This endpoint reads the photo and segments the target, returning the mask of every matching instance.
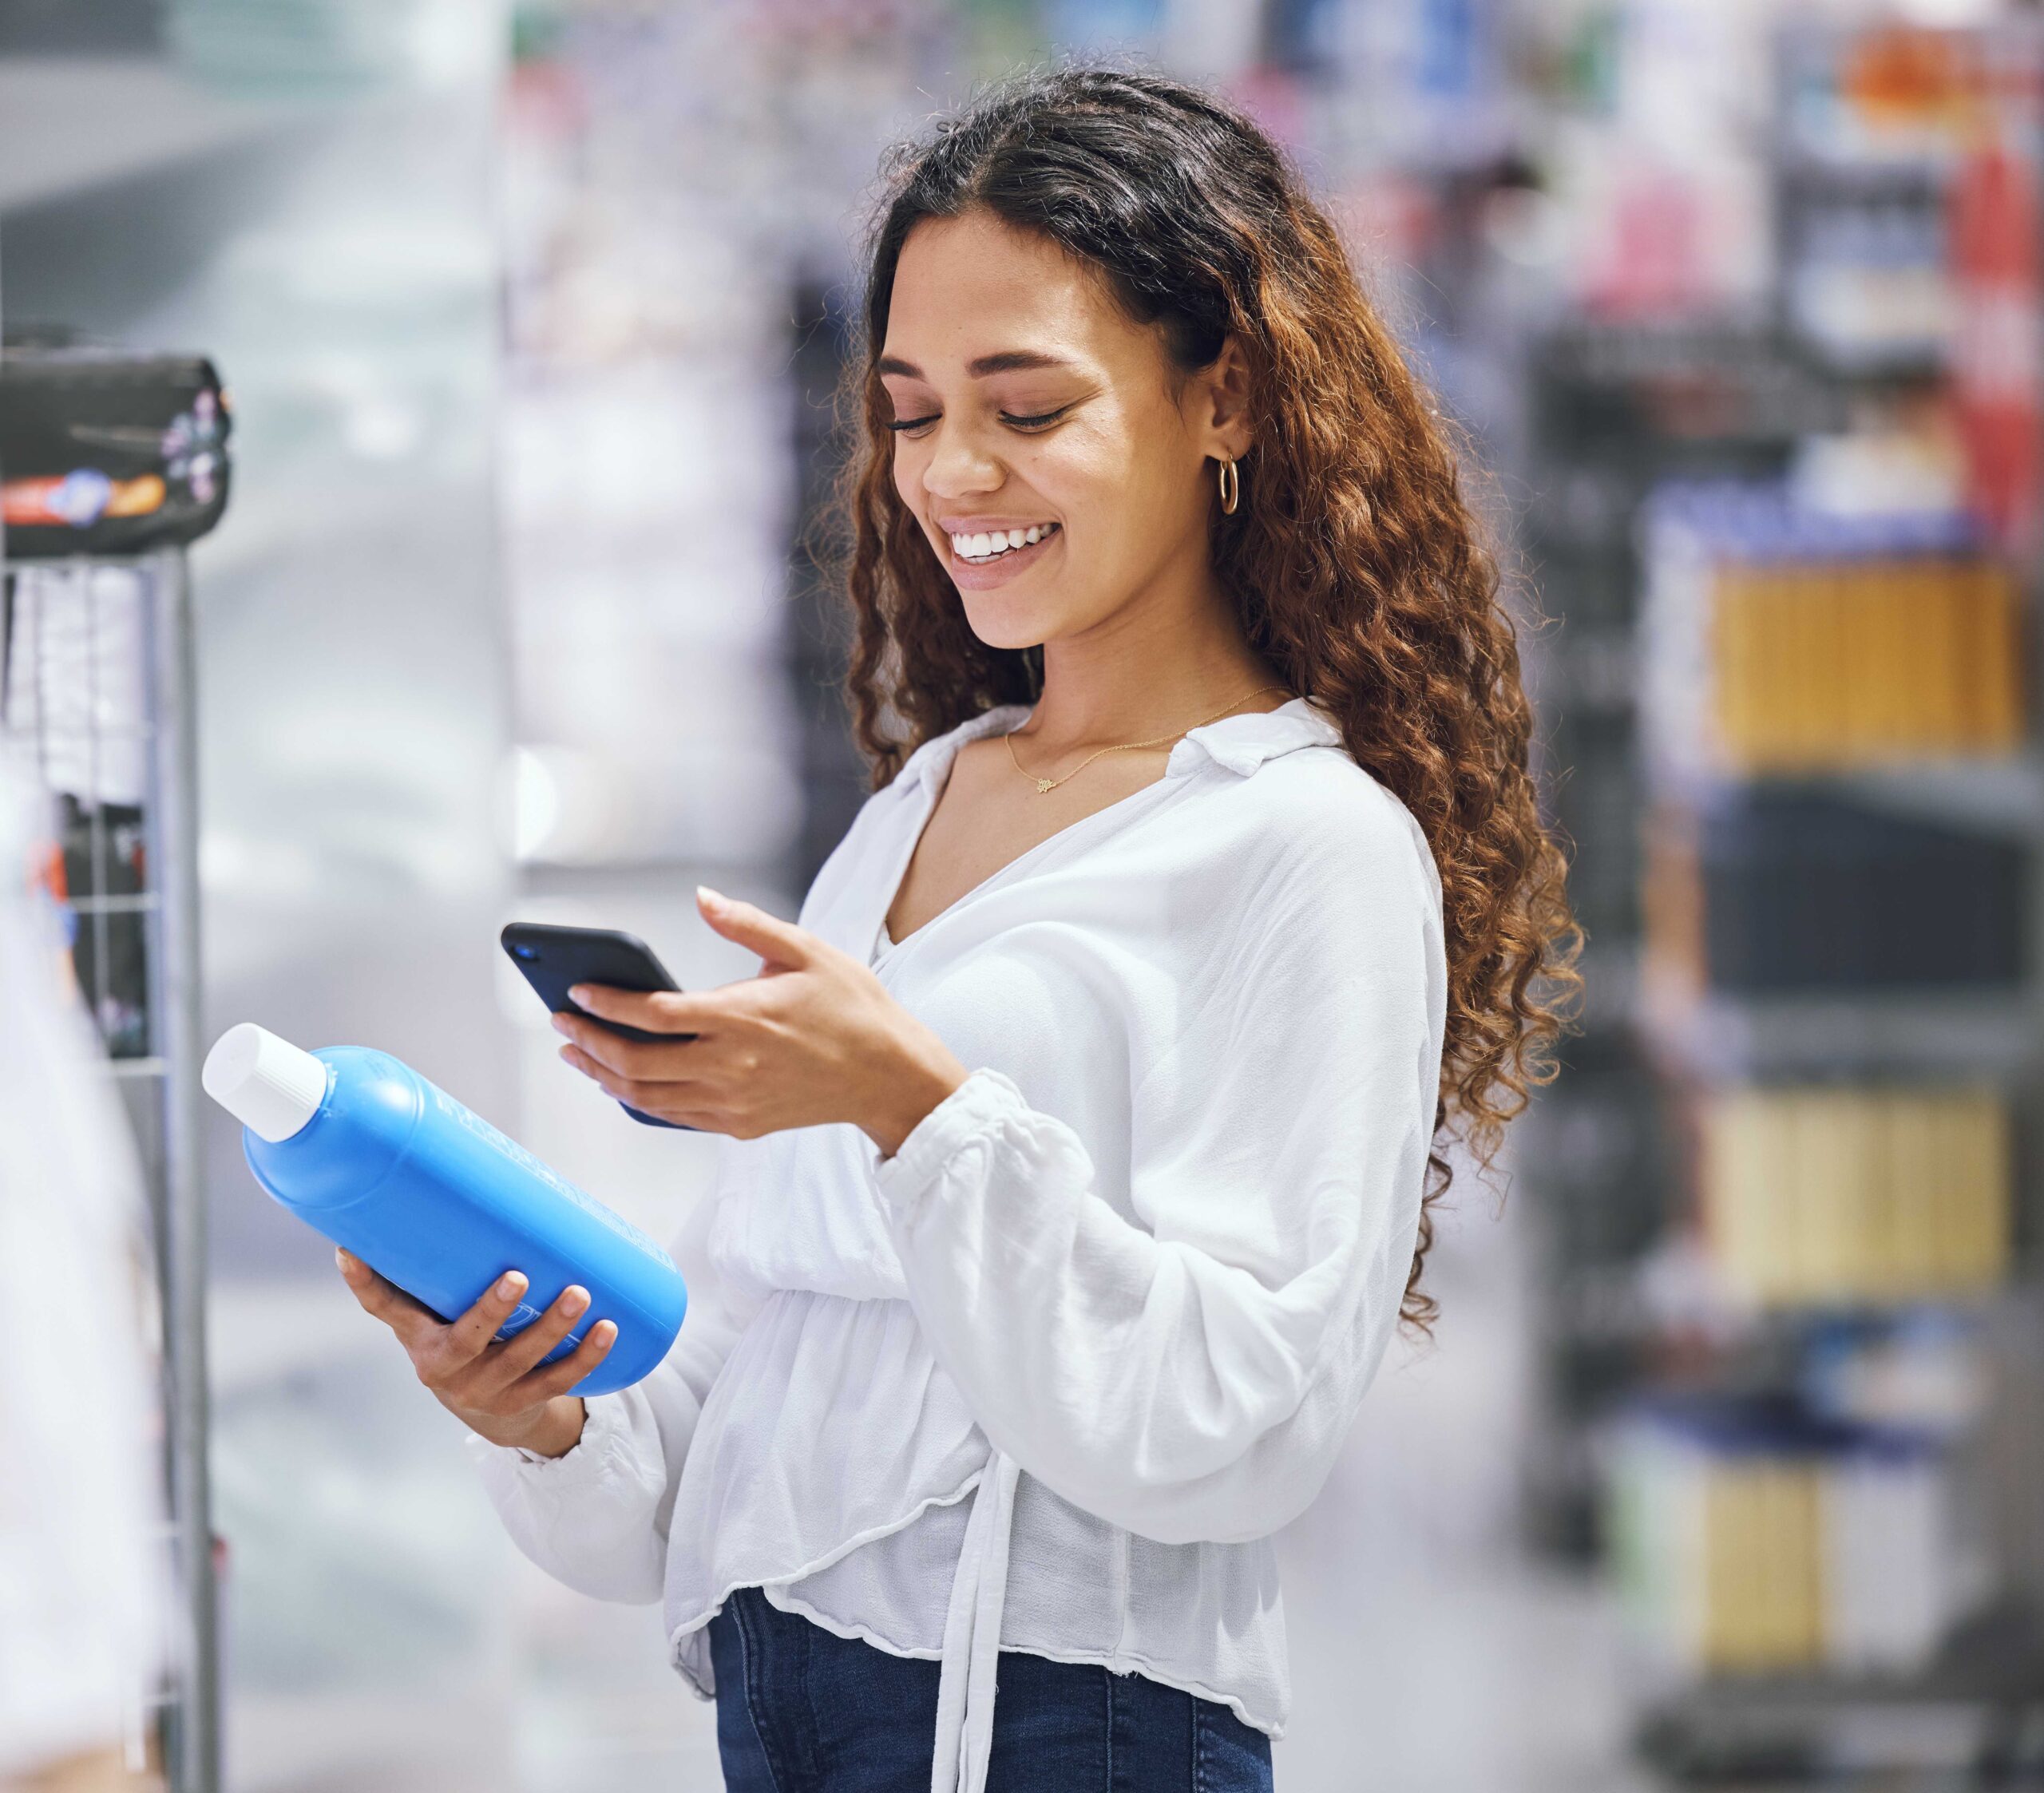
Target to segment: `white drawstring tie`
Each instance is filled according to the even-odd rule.
[[[1006,1591],[1014,1496],[1020,1468],[1012,1459],[993,1451],[979,1481],[954,1577],[942,1641],[931,1793],[984,1793],[988,1769],[1001,1621]]]

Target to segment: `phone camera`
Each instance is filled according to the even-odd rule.
[[[539,956],[537,949],[529,944],[519,944],[511,948],[513,956],[521,960],[529,961],[536,960]]]

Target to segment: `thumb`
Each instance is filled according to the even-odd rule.
[[[719,934],[759,954],[763,964],[792,968],[806,964],[811,957],[812,936],[798,927],[774,916],[751,903],[730,899],[705,886],[697,886],[698,908],[709,925]]]

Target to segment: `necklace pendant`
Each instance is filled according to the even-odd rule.
[[[1040,778],[1036,781],[1037,791],[1040,794],[1049,793],[1054,787],[1056,781]]]

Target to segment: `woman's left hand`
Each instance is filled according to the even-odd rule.
[[[890,1158],[917,1123],[969,1075],[934,1033],[899,1005],[869,968],[816,936],[751,905],[699,888],[698,908],[712,929],[760,955],[760,974],[705,992],[633,993],[606,987],[576,985],[569,995],[590,1015],[651,1032],[691,1037],[647,1043],[625,1039],[580,1015],[556,1014],[553,1024],[570,1040],[561,1055],[629,1106],[657,1118],[747,1139],[785,1129],[839,1121],[855,1123]]]

